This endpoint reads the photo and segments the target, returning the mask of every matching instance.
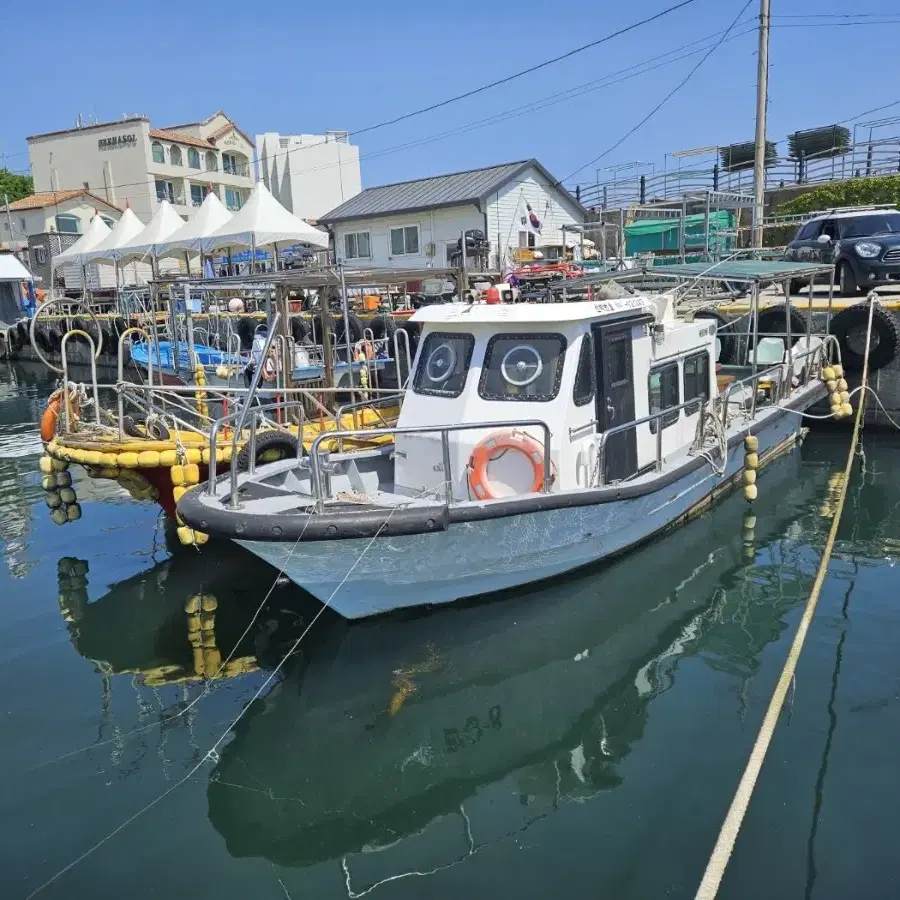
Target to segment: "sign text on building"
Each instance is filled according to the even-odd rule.
[[[128,147],[136,145],[136,134],[127,134],[98,139],[98,149],[103,150],[114,149],[122,147]]]

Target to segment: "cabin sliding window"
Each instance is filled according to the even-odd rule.
[[[371,258],[370,240],[370,236],[369,232],[346,233],[344,237],[345,249],[345,259]]]
[[[474,337],[470,334],[464,333],[432,332],[426,337],[419,356],[419,362],[414,381],[414,391],[419,394],[452,398],[460,396],[464,388],[475,343]]]
[[[553,400],[558,394],[567,344],[564,335],[552,333],[532,333],[528,334],[497,334],[488,341],[479,387],[479,395],[486,400],[547,402]]]
[[[654,415],[663,411],[679,405],[679,367],[677,362],[673,362],[651,369],[649,376],[649,414]],[[656,434],[661,426],[664,429],[676,423],[679,418],[679,411],[675,410],[649,422],[651,433]]]
[[[391,256],[406,255],[414,255],[419,253],[419,229],[417,225],[413,225],[390,229]]]
[[[684,403],[696,398],[700,401],[705,401],[709,395],[709,355],[706,351],[688,356],[684,360],[683,391]],[[684,408],[685,416],[694,415],[700,410],[702,403],[698,402]]]
[[[595,369],[592,337],[590,333],[585,333],[582,339],[574,386],[573,401],[576,406],[582,406],[588,403],[593,399],[594,393]]]

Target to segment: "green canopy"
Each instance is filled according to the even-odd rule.
[[[682,219],[678,216],[664,219],[638,219],[625,227],[626,253],[630,255],[643,252],[674,251],[679,250],[679,232]],[[726,209],[709,213],[708,219],[709,239],[709,249],[715,251],[731,250],[735,237],[730,233],[734,227],[734,214]],[[695,249],[707,247],[704,229],[708,217],[703,214],[693,214],[684,217],[685,248]]]

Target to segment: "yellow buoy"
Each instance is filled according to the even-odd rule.
[[[194,543],[198,546],[203,545],[207,543],[209,539],[209,534],[196,530],[194,530]]]
[[[199,611],[201,604],[201,595],[194,594],[196,595],[191,595],[185,603],[184,610],[188,615],[193,614]]]
[[[182,544],[189,545],[193,543],[193,530],[186,526],[179,526],[177,529],[177,535]]]
[[[829,393],[833,394],[838,390],[837,384],[837,380],[831,379],[826,381],[826,387]]]
[[[187,492],[187,488],[182,486],[174,486],[173,489],[173,498],[176,503],[180,500],[183,495]]]
[[[109,468],[116,468],[118,463],[118,455],[115,453],[103,453],[102,455],[101,466]]]
[[[744,462],[744,469],[757,469],[759,465],[759,458],[756,452],[745,453]]]
[[[215,647],[203,649],[203,659],[205,672],[207,676],[211,677],[217,674],[221,666],[222,660],[221,651]]]
[[[837,377],[836,372],[834,367],[824,367],[822,374],[822,378],[826,381],[833,380]]]
[[[76,521],[80,519],[82,514],[80,505],[76,502],[69,505],[66,509],[66,513],[68,521]]]
[[[72,484],[72,478],[70,473],[66,471],[54,473],[55,486],[59,488],[69,488]]]
[[[55,524],[60,525],[66,524],[68,522],[67,511],[60,506],[60,507],[53,510],[51,514],[51,519]]]
[[[216,639],[214,631],[203,631],[201,634],[201,646],[204,648],[214,648],[216,645]]]
[[[52,474],[47,474],[43,476],[41,481],[42,487],[45,491],[53,490],[56,486],[55,476]]]
[[[47,506],[51,509],[56,509],[62,505],[62,500],[58,491],[54,490],[46,492],[45,499]]]
[[[39,461],[39,468],[42,473],[48,474],[54,471],[52,463],[54,463],[50,456],[42,456]]]
[[[148,468],[160,466],[160,455],[158,451],[148,450],[138,452],[138,461],[140,466]]]
[[[187,485],[195,485],[199,483],[200,477],[199,466],[195,463],[188,463],[183,467],[184,477],[184,483]]]
[[[848,391],[848,384],[846,380],[840,377],[837,382],[837,391]]]
[[[832,368],[834,373],[834,377],[839,378],[843,377],[844,373],[843,366],[840,364],[835,364]]]
[[[216,610],[218,605],[217,598],[213,595],[203,594],[205,595],[201,595],[201,606],[204,611],[212,611]]]
[[[171,467],[177,464],[177,450],[164,450],[159,453],[159,466]]]
[[[196,448],[190,448],[185,450],[185,456],[188,463],[200,464],[202,457],[201,450]]]
[[[195,673],[199,675],[204,675],[204,668],[203,653],[199,646],[193,648],[193,660]]]
[[[193,614],[195,615],[188,615],[187,620],[188,633],[199,632],[201,629],[201,621],[199,615]]]
[[[52,469],[57,472],[66,470],[69,468],[69,464],[65,460],[57,459],[52,459],[51,462]]]
[[[757,452],[759,445],[759,441],[757,437],[752,435],[747,435],[744,440],[744,447],[747,452]]]
[[[758,495],[758,489],[755,484],[751,484],[744,487],[744,494],[745,498],[748,502],[752,502],[756,500]]]
[[[206,631],[214,630],[215,624],[215,617],[213,613],[209,612],[205,612],[200,615],[201,630]]]
[[[850,402],[850,395],[848,391],[844,390],[839,393],[839,396],[841,404],[848,403]]]
[[[71,488],[63,488],[59,490],[59,496],[63,503],[68,504],[74,503],[77,499],[76,492]]]
[[[756,470],[750,469],[745,469],[743,472],[743,483],[746,485],[752,485],[756,484],[757,474]]]
[[[843,416],[851,416],[853,413],[853,408],[849,402],[842,404],[841,409]]]
[[[131,469],[136,469],[139,465],[139,454],[132,452],[124,452],[119,454],[118,455],[118,465],[124,468]]]

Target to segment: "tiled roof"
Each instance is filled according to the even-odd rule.
[[[149,136],[154,139],[164,140],[207,149],[214,149],[214,145],[208,141],[202,138],[198,138],[188,134],[169,129],[150,129]]]
[[[75,133],[90,130],[103,129],[121,125],[133,122],[149,122],[148,118],[144,116],[134,116],[110,122],[91,124],[73,128],[60,130],[28,136],[25,140],[29,141],[37,139],[71,133]]]
[[[82,196],[116,210],[121,210],[119,207],[84,189],[77,190],[65,190],[53,192],[38,192],[10,203],[8,208],[12,211],[20,211],[46,208]]]
[[[464,204],[479,204],[531,167],[536,168],[552,185],[556,185],[561,192],[570,196],[535,158],[504,164],[366,189],[320,218],[321,222],[327,223],[406,212],[410,213]],[[574,198],[569,199],[577,205]]]

